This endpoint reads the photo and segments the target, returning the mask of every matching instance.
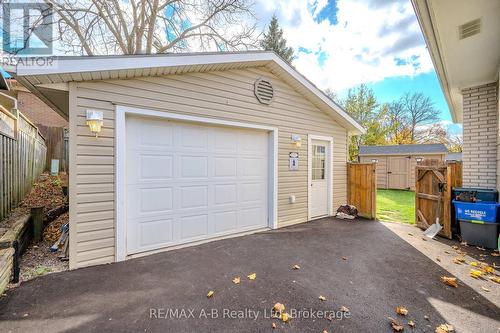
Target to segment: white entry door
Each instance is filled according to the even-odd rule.
[[[330,150],[330,145],[328,141],[316,140],[312,140],[310,144],[311,160],[310,185],[310,218],[316,218],[326,216],[329,214],[329,189],[331,181],[331,176],[329,171],[330,155],[329,148]]]
[[[127,255],[180,244],[231,234],[268,227],[268,212],[269,136],[267,131],[217,126],[165,120],[153,118],[127,117],[126,122],[126,241]]]

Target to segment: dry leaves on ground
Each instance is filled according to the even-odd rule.
[[[441,281],[446,284],[453,287],[458,288],[457,279],[452,277],[442,276],[441,277]]]
[[[250,280],[255,280],[256,278],[256,273],[251,273],[253,274],[250,274],[246,277]]]
[[[407,325],[413,328],[415,327],[415,323],[411,320],[409,320],[407,324],[409,324]]]
[[[296,264],[292,266],[292,269],[295,270],[299,270],[300,268],[300,266]]]
[[[494,276],[490,276],[489,279],[494,282],[500,284],[500,277]]]
[[[408,310],[403,306],[397,306],[395,311],[396,311],[397,314],[405,316],[408,314]]]
[[[326,301],[326,298],[324,296],[320,295],[319,298],[319,300],[324,301]]]
[[[212,290],[207,293],[207,298],[210,298],[214,296],[214,290],[213,292]]]
[[[290,320],[290,315],[287,313],[282,313],[280,317],[280,319],[284,322],[288,322],[289,318]]]
[[[343,312],[344,313],[349,313],[350,311],[350,309],[345,306],[341,306],[339,309],[339,311]]]
[[[477,279],[478,278],[482,277],[482,272],[479,270],[471,269],[470,272],[470,276]]]
[[[457,257],[453,259],[453,262],[456,264],[460,264],[465,263],[465,259],[462,257]]]
[[[388,317],[388,318],[390,321],[391,328],[396,332],[400,332],[404,330],[404,326],[398,321],[391,317]]]
[[[444,333],[453,332],[455,331],[453,326],[449,324],[442,324],[437,327],[436,328],[435,332],[438,333]]]
[[[277,302],[279,303],[275,303],[274,307],[273,305],[273,310],[276,312],[281,313],[285,311],[285,307],[284,304]]]
[[[238,275],[237,277],[236,277],[231,281],[235,284],[240,284],[241,279]]]

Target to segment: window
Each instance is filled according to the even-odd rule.
[[[326,154],[325,156],[326,146],[314,145],[312,147],[312,180],[324,180],[325,178],[325,168]]]

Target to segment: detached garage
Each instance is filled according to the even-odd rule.
[[[62,57],[56,59],[56,66],[18,66],[16,78],[70,121],[70,267],[74,268],[123,260],[133,257],[222,238],[290,225],[332,215],[336,207],[346,202],[346,170],[348,136],[363,133],[363,128],[311,83],[272,52],[244,52],[172,55],[93,57]]]
[[[377,187],[384,189],[400,189],[415,190],[415,168],[417,164],[425,159],[434,159],[444,161],[448,152],[447,147],[443,144],[410,144],[408,145],[368,146],[361,146],[359,149],[359,162],[372,162],[377,164],[376,168],[377,176]]]

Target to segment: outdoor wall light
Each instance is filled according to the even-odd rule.
[[[372,159],[371,162],[374,163],[378,163],[378,159]]]
[[[417,163],[419,163],[423,161],[423,157],[417,157],[416,160]]]
[[[92,110],[88,109],[87,111],[86,109],[86,122],[87,126],[89,126],[91,132],[95,134],[95,137],[98,137],[98,135],[101,131],[103,123],[103,113],[102,111]]]
[[[296,134],[292,134],[291,137],[292,141],[298,149],[299,147],[300,149],[301,145],[302,140],[300,135]]]

